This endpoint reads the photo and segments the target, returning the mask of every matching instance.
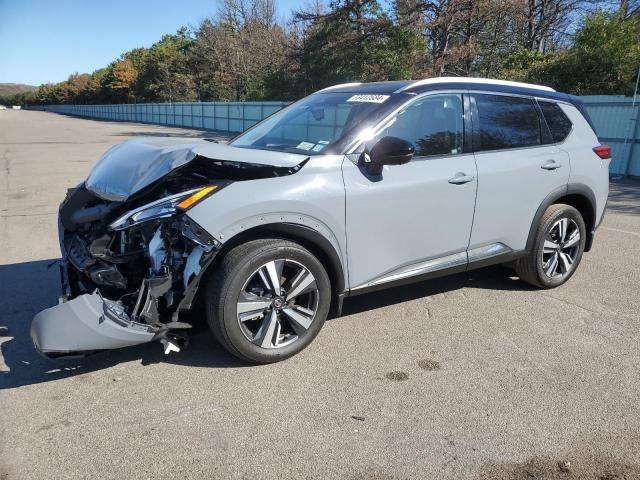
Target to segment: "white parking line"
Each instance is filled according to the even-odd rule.
[[[602,226],[601,228],[603,229],[617,232],[624,233],[640,237],[640,233],[615,228]]]
[[[0,331],[0,373],[6,373],[10,372],[10,368],[8,366],[5,362],[2,352],[2,344],[13,339],[13,337],[5,337],[1,335],[1,329]]]

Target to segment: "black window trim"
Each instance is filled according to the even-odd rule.
[[[428,96],[447,94],[454,94],[461,95],[463,100],[463,115],[464,119],[463,126],[463,149],[462,153],[419,157],[415,157],[415,161],[425,161],[471,154],[488,154],[494,152],[513,151],[544,147],[561,145],[566,142],[575,128],[574,122],[567,116],[571,122],[572,127],[569,133],[562,142],[548,143],[543,143],[543,131],[552,139],[550,131],[540,107],[537,101],[543,101],[552,103],[568,105],[577,108],[573,103],[559,99],[547,97],[543,97],[533,94],[515,93],[492,90],[484,90],[480,88],[468,89],[432,89],[422,92],[413,94],[414,96],[401,103],[375,126],[376,130],[386,123],[402,109],[421,98]],[[476,101],[476,95],[489,95],[524,98],[531,100],[535,107],[539,119],[541,131],[541,144],[523,147],[517,147],[489,150],[481,150],[478,123],[479,116]],[[360,148],[363,142],[359,141],[351,144],[345,151],[345,155],[353,154]]]
[[[561,142],[524,147],[517,147],[504,149],[488,150],[482,150],[478,148],[479,144],[478,115],[477,106],[475,102],[475,94],[495,95],[519,97],[533,99],[537,102],[537,100],[567,105],[577,109],[576,105],[569,101],[548,97],[542,97],[538,95],[533,95],[518,93],[514,93],[491,90],[474,89],[468,91],[470,98],[470,114],[472,118],[473,132],[473,153],[479,154],[503,151],[517,150],[535,148],[558,145],[565,143],[575,128],[575,124],[572,122],[572,128],[566,138]],[[546,120],[542,117],[546,127]]]
[[[558,104],[563,104],[571,106],[577,108],[576,106],[568,102],[565,102],[552,99],[535,97],[536,105],[539,110],[539,114],[547,129],[552,142],[544,144],[544,146],[555,146],[564,144],[571,135],[575,129],[575,125],[571,118],[563,112],[571,124],[571,128],[563,140],[559,142],[554,142],[552,134],[549,126],[538,102],[543,102],[552,103],[561,106]]]
[[[532,100],[538,116],[540,127],[540,138],[541,142],[540,146],[544,146],[549,145],[553,143],[553,137],[549,126],[547,122],[543,112],[536,98],[533,98]]]
[[[470,93],[470,100],[473,134],[473,141],[472,145],[474,154],[488,154],[493,152],[512,151],[537,148],[548,146],[552,144],[543,143],[543,131],[547,130],[550,139],[551,135],[543,115],[537,102],[537,97],[533,95],[515,93],[511,93],[495,91],[488,91],[475,89],[468,92]],[[486,95],[524,98],[532,101],[535,110],[537,114],[540,128],[540,144],[521,147],[515,147],[486,150],[482,150],[480,142],[479,115],[476,100],[477,95]]]

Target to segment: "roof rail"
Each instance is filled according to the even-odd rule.
[[[472,77],[435,77],[427,79],[419,80],[404,86],[394,92],[395,94],[417,86],[444,83],[465,83],[488,84],[527,88],[555,92],[553,88],[547,86],[518,82],[502,80],[491,79]]]
[[[362,82],[350,82],[352,83],[347,83],[330,86],[323,89],[319,90],[319,92],[322,92],[334,89],[339,88],[354,86],[362,84]]]

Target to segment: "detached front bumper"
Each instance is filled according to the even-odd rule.
[[[106,220],[87,219],[96,207],[86,207],[82,196],[87,192],[73,190],[62,204],[59,219],[59,238],[62,258],[59,263],[62,292],[60,303],[37,314],[31,323],[31,338],[37,350],[48,357],[89,354],[96,351],[114,349],[141,344],[157,340],[165,346],[165,353],[179,350],[187,341],[186,332],[192,325],[179,321],[180,313],[191,309],[204,272],[219,250],[220,244],[188,217],[176,214],[169,217],[145,222],[114,232],[105,227]],[[77,224],[78,211],[87,222]],[[65,227],[65,217],[71,224]]]
[[[89,353],[100,350],[120,348],[145,343],[153,340],[159,332],[158,328],[128,320],[124,312],[118,311],[117,304],[103,298],[95,291],[93,294],[85,294],[68,301],[42,311],[35,316],[31,325],[31,338],[36,348],[44,355],[50,357]]]

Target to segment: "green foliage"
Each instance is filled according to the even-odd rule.
[[[501,79],[506,79],[518,81],[525,81],[529,80],[529,72],[533,69],[542,68],[542,65],[555,61],[556,54],[547,54],[540,52],[525,49],[521,49],[505,55],[501,58],[501,69],[499,74]]]
[[[599,12],[586,18],[582,27],[577,31],[571,48],[552,54],[538,54],[530,52],[519,52],[505,59],[502,73],[503,77],[550,85],[558,90],[580,95],[597,94],[632,94],[640,61],[640,25],[636,19],[623,19],[617,14]]]
[[[197,99],[196,85],[190,67],[190,57],[193,46],[193,41],[187,29],[183,28],[174,35],[166,35],[158,42],[153,45],[139,57],[139,71],[136,84],[136,94],[147,101],[173,102],[178,101],[191,101]]]
[[[0,100],[6,104],[113,103],[230,100],[293,100],[329,85],[354,81],[377,81],[426,77],[445,74],[487,76],[545,84],[573,94],[631,94],[640,60],[640,14],[627,8],[608,12],[596,11],[583,17],[581,25],[572,37],[557,33],[566,27],[567,19],[577,16],[576,3],[569,0],[538,0],[532,5],[547,9],[544,16],[533,18],[519,0],[449,0],[445,2],[425,0],[397,0],[384,9],[377,0],[334,0],[327,12],[320,9],[297,12],[291,24],[285,27],[276,21],[273,0],[221,0],[220,11],[193,31],[183,28],[147,48],[138,48],[125,53],[106,67],[89,74],[74,74],[61,83],[41,85],[36,91],[24,91]]]
[[[553,78],[559,88],[579,94],[630,94],[633,90],[634,83],[640,60],[640,24],[636,21],[624,20],[616,14],[599,13],[587,18],[583,28],[578,31],[573,48],[558,56],[556,62],[551,63],[550,68],[535,72],[539,77],[546,72]]]
[[[300,69],[297,76],[297,91],[300,96],[333,84],[352,81],[377,81],[412,78],[420,71],[420,57],[425,48],[424,38],[417,30],[395,25],[375,0],[366,2],[343,0],[332,5],[333,9],[330,15],[320,19],[312,27],[305,38],[301,54]]]

